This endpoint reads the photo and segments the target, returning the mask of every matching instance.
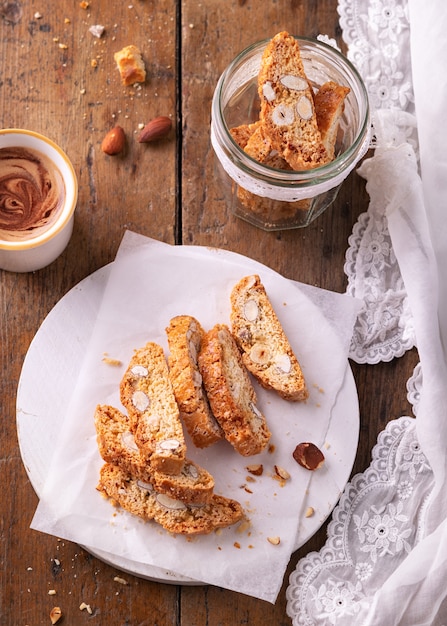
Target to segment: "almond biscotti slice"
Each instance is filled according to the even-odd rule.
[[[250,157],[261,163],[265,164],[272,152],[276,152],[274,149],[273,143],[263,124],[259,124],[249,138],[245,145],[244,150]]]
[[[176,475],[171,475],[152,469],[151,464],[141,454],[130,428],[129,417],[111,405],[97,405],[94,416],[99,452],[104,461],[118,466],[133,477],[146,483],[151,483],[157,491],[191,504],[207,503],[212,497],[214,486],[214,479],[206,470],[190,460],[186,459],[180,473]]]
[[[225,434],[225,437],[241,455],[246,456],[257,454],[263,451],[268,444],[271,434],[267,426],[265,418],[256,406],[257,398],[247,371],[243,365],[240,353],[228,327],[223,324],[217,324],[209,331],[204,336],[198,359],[200,371],[202,375],[204,385],[211,407]]]
[[[267,44],[262,57],[260,71],[258,77],[258,91],[261,102],[260,118],[265,132],[270,138],[274,148],[278,150],[294,170],[305,170],[326,164],[330,160],[325,147],[322,143],[315,112],[313,91],[306,76],[297,40],[286,32],[280,32]]]
[[[263,387],[276,390],[283,398],[293,401],[307,400],[308,392],[298,359],[295,355],[258,275],[243,277],[234,287],[231,294],[231,324],[232,332],[241,351],[243,362],[247,368],[260,383]]]
[[[244,516],[243,508],[237,501],[215,494],[208,504],[189,506],[183,502],[158,493],[150,484],[143,484],[115,465],[107,464],[100,469],[100,477],[97,490],[128,512],[145,520],[153,520],[171,533],[188,535],[207,534],[216,529],[232,525],[241,520]]]
[[[328,81],[321,86],[315,95],[315,109],[318,127],[321,134],[321,138],[330,159],[333,160],[335,156],[335,148],[340,120],[344,110],[346,96],[350,93],[350,89],[339,84],[334,81]]]
[[[194,317],[187,315],[180,315],[171,319],[166,331],[170,352],[168,356],[169,374],[175,397],[180,410],[180,416],[195,446],[202,448],[206,447],[223,438],[223,432],[212,412],[202,384],[202,378],[198,368],[197,360],[204,332],[200,324]]]
[[[258,120],[250,124],[243,124],[239,126],[230,129],[230,133],[235,142],[243,149],[244,149],[248,141],[255,131],[262,123]]]
[[[121,381],[120,388],[120,396],[122,404],[127,410],[130,420],[131,429],[134,434],[136,443],[144,455],[150,462],[153,469],[170,474],[180,474],[184,463],[186,454],[186,447],[182,425],[180,420],[179,411],[169,377],[168,367],[162,346],[149,341],[144,347],[136,350]]]

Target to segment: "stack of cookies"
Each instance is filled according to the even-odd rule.
[[[126,510],[146,520],[153,520],[172,533],[187,534],[209,533],[217,528],[232,525],[243,518],[244,513],[240,503],[214,493],[214,479],[206,470],[187,458],[187,449],[183,428],[187,431],[194,446],[204,448],[224,439],[230,443],[236,452],[244,456],[257,455],[267,448],[271,436],[266,419],[258,407],[256,393],[250,379],[249,372],[266,388],[274,390],[287,400],[300,401],[307,399],[308,394],[301,368],[258,275],[243,278],[233,289],[231,296],[231,327],[218,323],[206,333],[197,319],[189,315],[180,315],[171,319],[166,331],[169,351],[167,360],[161,345],[151,342],[135,351],[120,383],[120,399],[125,411],[106,405],[98,405],[95,412],[95,423],[99,451],[105,463],[101,470],[98,490]]]
[[[315,91],[305,72],[298,41],[286,32],[280,32],[268,43],[262,57],[258,81],[258,93],[260,100],[259,120],[233,128],[229,131],[236,143],[253,159],[274,169],[304,171],[325,165],[335,158],[337,136],[340,120],[344,110],[344,103],[350,89],[333,81],[326,82]],[[280,219],[292,214],[298,209],[308,209],[311,202],[307,199],[289,203],[281,202],[273,203],[239,187],[238,198],[245,207],[257,213],[270,212],[270,219]]]

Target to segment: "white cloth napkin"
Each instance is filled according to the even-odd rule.
[[[403,626],[442,625],[447,619],[446,595],[447,567],[447,366],[446,358],[447,334],[447,133],[445,124],[447,101],[447,78],[445,67],[447,56],[447,12],[444,0],[433,0],[428,3],[410,0],[411,48],[415,103],[420,145],[421,181],[407,168],[394,170],[396,185],[388,191],[390,198],[387,212],[391,237],[410,300],[423,376],[423,385],[416,423],[418,438],[435,474],[435,488],[431,495],[426,517],[426,535],[377,593],[364,626],[391,624]],[[393,168],[394,158],[392,152],[387,156],[389,168]]]
[[[354,477],[345,490],[328,529],[328,540],[320,552],[308,555],[298,563],[288,590],[288,609],[294,624],[350,626],[445,626],[447,622],[447,321],[447,170],[445,116],[447,101],[447,80],[444,66],[447,55],[447,13],[444,1],[436,0],[428,4],[415,0],[401,3],[393,0],[338,0],[341,23],[351,59],[356,63],[369,88],[377,142],[374,156],[363,163],[359,172],[366,178],[373,214],[383,218],[408,298],[420,360],[418,371],[407,384],[407,390],[417,401],[417,420],[403,417],[388,423],[372,452],[372,463],[364,473]],[[377,258],[386,243],[380,230],[373,225],[371,238]],[[350,263],[352,275],[367,294],[362,278],[368,278],[367,267]],[[418,143],[409,138],[415,125],[419,132]],[[383,274],[391,273],[382,256]],[[382,316],[378,323],[388,324],[388,317]],[[419,147],[419,165],[414,147]]]

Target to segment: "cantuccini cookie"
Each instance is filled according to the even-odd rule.
[[[257,397],[247,371],[243,365],[240,353],[227,325],[217,324],[209,331],[204,336],[198,362],[204,385],[211,407],[224,432],[226,438],[241,455],[245,456],[257,454],[263,451],[268,444],[271,434],[266,423],[265,418],[257,406]]]
[[[321,138],[331,161],[335,156],[336,141],[341,118],[344,110],[345,100],[350,91],[349,87],[344,87],[333,81],[328,81],[321,86],[315,95],[315,108],[318,127],[321,134]]]
[[[170,352],[168,356],[169,374],[176,400],[179,407],[181,418],[195,446],[202,448],[206,447],[223,438],[223,432],[212,412],[202,384],[202,377],[199,370],[197,360],[200,349],[204,331],[197,319],[188,315],[180,315],[171,319],[166,331]]]
[[[278,392],[283,398],[293,401],[301,401],[307,399],[308,392],[303,374],[299,362],[292,349],[288,339],[268,297],[265,289],[258,275],[243,277],[234,287],[231,294],[231,329],[242,354],[242,360],[246,367],[260,383],[264,387]]]
[[[322,142],[315,111],[313,91],[306,76],[297,39],[285,32],[280,32],[268,42],[263,54],[258,79],[258,91],[261,102],[260,117],[265,133],[270,139],[274,148],[279,151],[294,170],[305,170],[326,164],[330,160],[325,147]]]
[[[243,150],[252,158],[261,163],[266,164],[270,156],[276,152],[273,142],[268,133],[264,124],[259,124],[254,128],[253,132],[248,139]]]
[[[170,475],[153,469],[150,462],[140,452],[130,428],[129,417],[111,405],[97,405],[94,417],[99,451],[104,461],[117,466],[132,477],[145,483],[151,483],[156,491],[190,504],[199,504],[209,502],[212,497],[214,485],[214,479],[206,470],[187,458],[180,473],[176,475]]]
[[[230,129],[230,133],[236,143],[243,149],[244,149],[248,142],[251,136],[252,136],[256,129],[260,127],[261,123],[258,119],[256,122],[249,124],[243,124],[234,128]]]
[[[298,41],[286,32],[280,32],[270,40],[264,51],[258,76],[258,91],[261,103],[259,120],[232,128],[230,132],[237,144],[250,156],[259,162],[278,169],[306,170],[329,163],[335,156],[335,147],[339,125],[344,109],[344,101],[350,89],[330,80],[314,90],[305,72]]]
[[[144,347],[136,350],[121,381],[120,388],[120,398],[129,415],[131,430],[134,434],[136,443],[142,453],[150,462],[153,469],[170,474],[179,474],[182,470],[186,455],[186,447],[183,430],[177,405],[169,376],[168,367],[162,346],[149,341]]]
[[[150,483],[146,484],[134,478],[117,466],[110,464],[106,464],[101,468],[99,482],[97,486],[98,491],[128,512],[145,520],[153,520],[171,533],[187,535],[208,534],[216,529],[232,525],[241,520],[244,515],[242,507],[237,501],[213,494],[211,501],[206,504],[192,506],[163,494],[157,493]]]
[[[271,142],[259,133],[260,122],[242,125],[230,131],[235,141],[248,155],[269,167],[276,169],[290,171],[291,167],[278,151],[271,149]],[[286,220],[292,217],[297,211],[308,210],[310,206],[310,200],[306,199],[289,202],[259,196],[238,185],[237,190],[237,196],[242,205],[253,213],[263,217],[267,224],[271,219],[280,220]]]

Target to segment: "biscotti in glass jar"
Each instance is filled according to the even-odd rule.
[[[273,40],[265,40],[254,44],[238,55],[222,74],[216,87],[212,103],[211,140],[216,156],[221,182],[232,212],[237,216],[264,230],[283,230],[307,226],[334,202],[340,186],[368,149],[370,140],[370,124],[367,91],[361,78],[354,66],[334,47],[322,41],[298,37],[293,37],[298,45],[307,83],[292,75],[282,75],[280,89],[270,80],[261,85],[261,98],[259,93],[258,84],[264,52]],[[284,124],[291,120],[286,116],[296,116],[304,126],[308,117],[314,116],[318,91],[328,84],[342,86],[346,93],[337,122],[337,131],[333,139],[331,160],[323,160],[300,167],[300,161],[289,157],[287,162],[275,143],[270,144],[270,136],[262,135],[265,123],[260,112],[273,103],[275,109],[271,115],[275,121]],[[280,101],[290,91],[293,106]],[[247,141],[255,147],[249,151]],[[260,133],[257,141],[252,139]]]

